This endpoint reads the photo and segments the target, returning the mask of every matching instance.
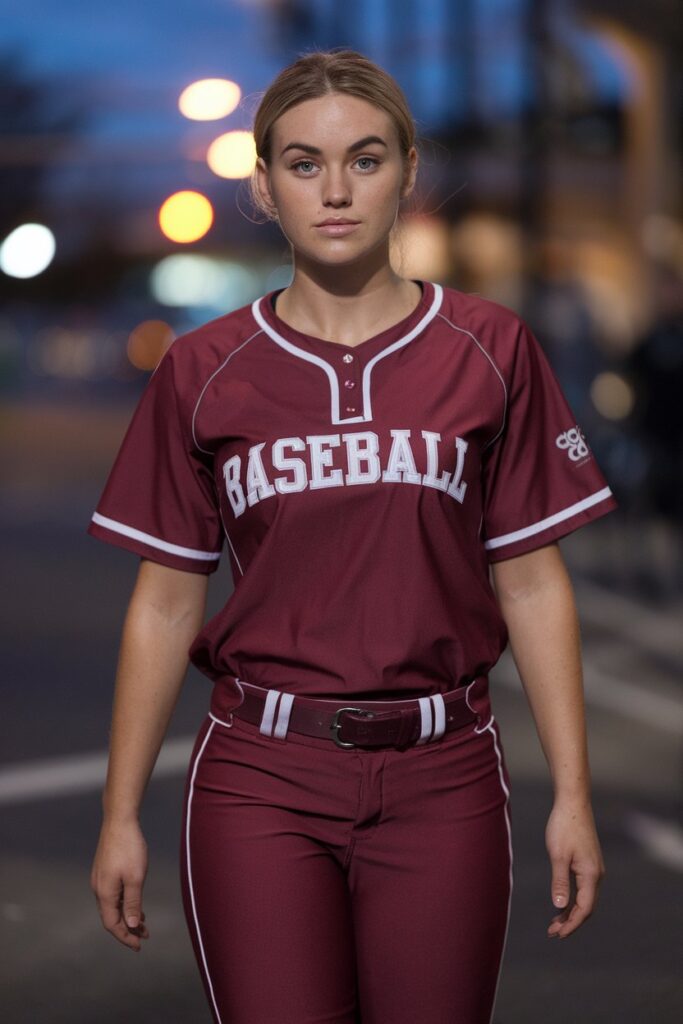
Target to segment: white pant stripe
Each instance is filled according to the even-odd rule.
[[[260,732],[268,736],[272,735],[275,711],[278,700],[281,695],[279,690],[269,689],[264,706],[260,726]]]
[[[294,700],[294,694],[283,692],[281,698],[278,711],[277,719],[273,735],[278,738],[285,738],[288,728],[292,705]]]

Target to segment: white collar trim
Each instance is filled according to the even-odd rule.
[[[366,422],[372,420],[370,381],[372,370],[379,360],[391,354],[414,339],[438,313],[443,299],[443,289],[441,285],[431,282],[434,290],[434,296],[430,307],[421,319],[408,334],[389,344],[368,361],[363,370],[362,391],[363,410],[362,415],[341,418],[340,413],[340,402],[338,374],[334,367],[325,359],[306,350],[286,339],[267,322],[261,310],[261,304],[266,296],[261,296],[252,303],[251,309],[255,320],[265,333],[276,343],[293,355],[319,366],[326,373],[329,382],[331,402],[331,420],[333,424],[343,423]]]

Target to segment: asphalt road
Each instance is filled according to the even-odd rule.
[[[1,631],[3,709],[0,770],[2,899],[0,904],[2,1020],[7,1024],[168,1024],[211,1021],[182,914],[177,867],[184,765],[192,738],[205,713],[211,684],[191,668],[164,747],[168,755],[150,781],[142,817],[151,857],[144,898],[151,936],[140,955],[133,955],[103,931],[89,887],[89,871],[99,829],[102,756],[106,751],[112,685],[120,628],[137,567],[137,558],[84,535],[117,430],[115,423],[99,447],[86,441],[82,459],[73,450],[84,431],[70,419],[51,432],[53,450],[43,448],[37,435],[25,438],[24,460],[4,450],[7,486],[0,515],[0,544],[5,577]],[[667,1024],[680,1021],[683,1007],[681,917],[683,891],[682,766],[680,607],[652,607],[584,579],[586,552],[571,538],[564,547],[571,564],[582,568],[576,580],[583,629],[594,806],[608,871],[595,915],[565,942],[548,941],[550,875],[543,837],[552,794],[548,772],[521,687],[509,657],[504,657],[491,678],[491,692],[512,779],[512,818],[515,877],[511,919],[494,1024],[612,1024]],[[226,564],[211,578],[209,614],[226,598],[231,585]]]

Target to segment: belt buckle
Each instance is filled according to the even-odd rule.
[[[339,722],[339,717],[342,712],[347,711],[353,712],[370,717],[374,717],[376,713],[366,709],[346,706],[338,709],[334,712],[330,728],[332,730],[334,742],[339,746],[345,748],[353,748],[357,746],[355,743],[341,740],[339,734],[342,723]]]

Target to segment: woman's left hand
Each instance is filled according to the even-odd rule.
[[[572,800],[556,798],[545,831],[546,847],[550,858],[552,871],[551,898],[554,907],[563,908],[561,913],[555,916],[547,931],[548,937],[565,937],[575,931],[592,913],[597,903],[598,888],[605,873],[605,867],[597,834],[590,800]],[[575,892],[571,900],[571,874],[575,878]]]

